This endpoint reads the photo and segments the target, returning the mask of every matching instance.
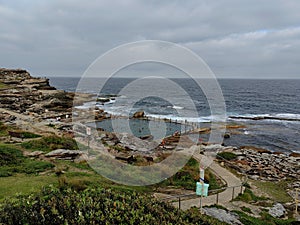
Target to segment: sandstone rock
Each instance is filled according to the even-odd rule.
[[[83,163],[88,161],[88,159],[89,159],[87,154],[82,154],[80,155],[74,159],[74,162],[77,163]]]
[[[129,134],[125,133],[119,133],[121,134],[117,134],[118,140],[119,138],[120,145],[126,148],[134,151],[147,152],[152,150],[154,149],[159,145],[155,142],[153,141],[142,140],[139,138]]]
[[[27,111],[34,112],[40,114],[44,113],[44,108],[48,108],[50,111],[59,112],[71,111],[71,108],[73,104],[73,98],[74,94],[61,91],[57,90],[49,85],[49,80],[46,78],[38,78],[32,77],[26,70],[2,69],[0,67],[0,82],[8,86],[0,89],[0,104],[1,108],[8,109],[19,113],[23,113]]]
[[[62,149],[59,149],[52,151],[48,153],[44,156],[49,157],[60,159],[64,159],[73,160],[77,157],[83,154],[83,152],[76,150],[68,150]]]
[[[144,118],[145,116],[145,112],[143,111],[137,111],[139,112],[135,112],[132,117],[135,118]]]
[[[213,217],[223,222],[230,224],[242,225],[243,224],[239,221],[239,217],[235,214],[230,212],[225,211],[224,209],[210,208],[204,208],[203,210],[206,215]]]
[[[41,151],[35,151],[28,154],[29,157],[38,157],[43,154],[45,153]]]

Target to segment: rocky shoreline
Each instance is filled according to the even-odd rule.
[[[0,108],[6,109],[18,113],[25,115],[30,115],[36,118],[41,118],[43,119],[71,116],[73,104],[74,93],[59,90],[49,85],[49,79],[32,77],[26,70],[18,69],[8,69],[0,68]],[[80,94],[82,102],[92,97],[91,94]],[[2,115],[2,119],[11,120],[14,118],[6,118]]]
[[[45,128],[49,119],[53,119],[59,123],[59,127],[70,127],[74,97],[74,93],[57,90],[49,85],[49,80],[46,78],[36,78],[31,76],[26,70],[16,69],[2,69],[0,71],[0,122],[14,124],[17,126],[23,125],[22,120],[26,121],[36,128],[38,122],[42,122],[43,127],[39,127],[40,130],[50,133],[56,129]],[[265,181],[278,181],[288,179],[294,180],[291,185],[291,189],[300,188],[300,156],[297,154],[286,155],[259,149],[251,146],[238,148],[219,146],[215,146],[216,151],[232,151],[237,157],[229,166],[233,164],[235,165],[234,169],[244,173],[251,179]],[[162,145],[154,141],[149,137],[139,138],[123,134],[118,135],[103,131],[99,137],[113,155],[120,160],[130,161],[142,158],[144,163],[153,163],[162,159],[175,149],[179,137],[173,136],[166,139],[166,144]],[[100,121],[112,117],[101,108],[95,108],[93,112],[95,119]],[[80,94],[76,93],[76,104],[79,105],[92,100],[93,95],[87,94]],[[133,118],[145,119],[144,112],[136,112],[133,116]],[[205,150],[211,150],[215,147],[208,143],[208,146],[201,146]],[[201,130],[197,130],[198,133],[209,133],[210,129]],[[190,140],[185,140],[184,144],[190,146]],[[149,149],[156,149],[151,156]],[[72,161],[78,156],[82,156],[83,154],[76,155],[76,157],[71,157]],[[149,146],[144,145],[146,138],[147,142]],[[99,99],[105,102],[107,100]],[[81,113],[84,114],[84,108]]]

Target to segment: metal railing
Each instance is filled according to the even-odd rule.
[[[181,209],[181,202],[189,199],[193,199],[200,198],[200,202],[201,200],[200,196],[197,195],[193,193],[193,194],[176,195],[160,199],[163,201],[169,202],[178,202],[178,208]],[[238,187],[239,189],[239,194],[242,194],[243,192],[244,183],[240,185],[227,187],[211,190],[208,191],[208,194],[210,194],[216,193],[216,199],[215,204],[218,204],[219,202],[219,194],[228,189],[232,189],[232,195],[231,199],[232,201],[235,197],[236,192],[235,191]],[[177,199],[174,201],[174,200],[172,201],[172,199]],[[201,201],[200,204],[201,206]],[[210,196],[212,195],[208,195]]]

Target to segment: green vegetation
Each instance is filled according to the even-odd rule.
[[[3,136],[7,136],[8,134],[8,127],[1,122],[0,123],[0,137]]]
[[[40,192],[41,188],[48,185],[52,184],[57,185],[58,181],[57,177],[54,175],[38,175],[38,176],[30,174],[31,175],[25,174],[15,174],[15,175],[8,177],[0,177],[0,202],[4,200],[6,198],[13,198],[17,195],[21,195],[19,194],[25,195],[37,192]]]
[[[221,159],[230,160],[228,161],[233,160],[237,158],[237,155],[231,152],[221,152],[216,155],[219,157],[221,157]]]
[[[166,180],[158,184],[158,186],[173,186],[179,188],[183,188],[189,190],[195,190],[196,186],[196,182],[199,181],[199,163],[196,159],[192,158],[191,158],[183,168],[174,175]],[[209,169],[206,169],[205,176],[205,182],[210,184],[209,189],[211,190],[218,189],[222,187],[222,182],[219,180],[217,178]]]
[[[199,209],[195,208],[183,212],[165,203],[159,202],[147,193],[152,193],[155,188],[171,186],[177,188],[195,190],[195,184],[199,179],[199,162],[192,157],[183,168],[170,178],[156,185],[141,187],[130,187],[114,183],[98,174],[86,163],[76,163],[69,161],[58,160],[46,161],[34,160],[24,156],[22,151],[42,151],[46,153],[59,148],[70,149],[79,149],[75,141],[70,138],[52,135],[43,137],[18,144],[0,144],[0,224],[91,224],[172,224],[226,224],[199,213]],[[277,183],[255,181],[255,185],[273,199],[280,202],[286,202],[291,199],[286,193],[287,180]],[[250,217],[247,213],[252,213],[250,208],[241,207],[242,212],[236,211],[243,224],[289,224],[292,220],[285,221],[273,218],[265,210],[261,214],[261,218]],[[246,190],[235,199],[250,203],[254,202],[258,205],[270,204],[270,200],[264,197],[256,196],[247,184]],[[211,171],[207,168],[204,179],[210,184],[209,190],[220,189],[223,185],[220,179]],[[8,127],[0,123],[0,136],[8,136],[8,130],[16,130],[12,127]],[[229,161],[237,158],[234,153],[225,152],[217,154]],[[36,138],[41,136],[31,133],[21,131],[24,138]],[[137,159],[136,163],[146,164],[145,159],[142,157]],[[80,147],[93,152],[86,146],[80,145]],[[114,150],[123,151],[124,149],[116,147]],[[163,154],[160,160],[168,156]],[[48,170],[54,167],[56,169]],[[226,209],[219,206],[214,206]]]
[[[243,193],[238,195],[234,200],[237,201],[242,201],[247,203],[254,202],[263,201],[268,199],[265,197],[256,196],[249,188],[245,188],[244,192]]]
[[[228,211],[227,208],[224,207],[224,206],[216,204],[212,204],[214,205],[205,206],[205,208],[213,208],[222,209],[226,211]]]
[[[6,89],[10,87],[10,86],[4,83],[0,82],[0,89]]]
[[[196,184],[196,183],[199,179],[199,165],[198,161],[193,158],[191,158],[183,168],[174,175],[168,179],[158,184],[158,186],[170,186],[181,187],[190,190],[195,190]]]
[[[241,209],[243,212],[250,213],[251,215],[252,212],[253,211],[249,208],[245,206],[242,206]]]
[[[24,138],[26,139],[29,138],[27,139],[32,138],[37,138],[42,136],[40,135],[29,132],[21,132],[21,133],[23,137]]]
[[[9,131],[15,130],[14,131],[14,132],[19,134],[23,136],[22,137],[26,139],[27,138],[37,138],[42,136],[40,135],[29,132],[24,131],[16,130],[16,128],[5,125],[1,122],[0,123],[0,137],[3,136],[9,136]]]
[[[222,188],[224,186],[221,180],[218,179],[210,169],[206,169],[205,179],[209,184],[209,190],[214,190]]]
[[[40,151],[49,152],[56,149],[68,149],[73,150],[78,149],[78,147],[76,143],[76,141],[71,138],[65,137],[61,137],[53,135],[51,136],[45,136],[40,139],[36,140],[32,140],[21,144],[22,147],[28,150],[34,151],[38,150]]]
[[[291,223],[295,220],[291,219],[284,220],[278,219],[277,219],[268,214],[269,213],[263,212],[261,213],[261,217],[259,218],[254,217],[250,216],[243,212],[237,211],[233,211],[241,218],[239,219],[243,224],[248,225],[284,225],[293,224]]]
[[[0,144],[0,177],[5,177],[13,175],[15,173],[21,173],[32,174],[41,172],[46,170],[47,169],[54,167],[54,165],[48,162],[42,161],[38,161],[34,160],[24,157],[22,151],[15,147],[11,145],[4,144]]]
[[[286,181],[273,182],[263,181],[253,181],[253,184],[257,187],[263,192],[267,194],[272,199],[278,202],[284,203],[288,202],[292,200],[290,196],[286,192],[288,181],[284,180]]]
[[[97,188],[90,188],[80,192],[75,191],[71,189],[59,189],[52,187],[47,187],[39,194],[28,196],[19,196],[17,200],[6,200],[0,207],[0,223],[9,224],[224,224],[212,218],[200,214],[198,209],[193,209],[187,212],[179,211],[172,206],[166,203],[158,201],[150,196],[139,194],[135,192],[123,192],[113,191],[109,189]]]

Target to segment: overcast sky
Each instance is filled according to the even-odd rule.
[[[33,75],[44,76],[80,76],[97,57],[114,47],[129,42],[141,40],[161,40],[173,42],[185,46],[198,54],[210,67],[218,78],[230,77],[235,78],[300,78],[300,0],[248,0],[195,0],[181,1],[177,0],[161,1],[136,1],[126,0],[122,1],[42,0],[37,1],[29,0],[0,0],[0,67],[28,69]]]

